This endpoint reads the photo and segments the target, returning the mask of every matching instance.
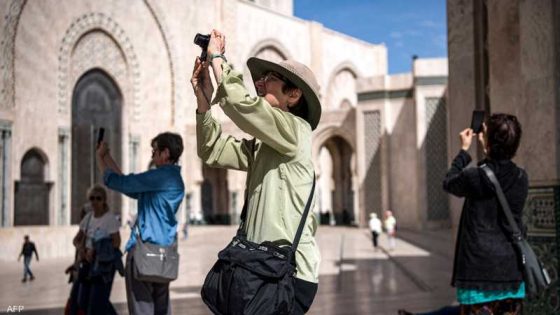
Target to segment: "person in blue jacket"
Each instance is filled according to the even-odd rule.
[[[152,150],[152,161],[156,168],[137,174],[123,175],[119,167],[111,156],[107,145],[104,141],[98,146],[97,153],[98,166],[103,175],[104,183],[108,188],[122,193],[138,201],[138,211],[136,224],[143,241],[158,245],[169,246],[176,240],[177,226],[176,213],[185,194],[185,187],[180,172],[180,168],[177,164],[183,151],[183,142],[180,135],[169,132],[165,132],[156,136],[151,142]],[[133,255],[136,243],[136,228],[133,228],[125,249],[128,253],[126,258],[125,277],[129,314],[171,314],[169,299],[169,283],[157,283],[137,280],[133,275],[134,265]]]

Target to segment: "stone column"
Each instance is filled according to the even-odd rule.
[[[1,222],[1,226],[4,227],[12,226],[13,222],[13,215],[12,200],[13,192],[11,188],[11,146],[12,138],[11,129],[11,123],[4,122],[0,122],[0,134],[1,138],[0,140],[1,152],[0,159],[1,182],[2,186],[0,192]]]
[[[70,167],[69,163],[70,159],[69,149],[70,145],[70,131],[65,128],[59,128],[58,135],[58,157],[59,155],[58,164],[58,190],[58,208],[57,206],[58,214],[56,219],[57,225],[66,225],[70,224],[70,208],[69,173]]]
[[[482,0],[465,1],[455,0],[447,0],[448,42],[448,66],[449,70],[448,89],[448,158],[448,166],[461,148],[457,135],[470,124],[470,118],[474,109],[481,107],[480,100],[485,98],[479,98],[477,90],[484,94],[485,88],[482,82],[484,75],[481,65],[484,61],[482,52],[478,49],[476,33],[479,38],[484,31],[484,23],[481,23],[483,11]],[[456,197],[450,196],[451,226],[458,227],[463,200]]]

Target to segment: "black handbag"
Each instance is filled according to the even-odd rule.
[[[234,315],[241,314],[248,315],[257,314],[261,315],[274,314],[291,314],[295,301],[295,291],[294,287],[296,270],[295,254],[309,212],[315,189],[315,175],[314,177],[313,186],[297,230],[294,241],[290,247],[280,247],[270,242],[265,242],[258,244],[247,240],[243,228],[247,213],[247,198],[246,196],[241,216],[241,223],[234,238],[218,255],[218,260],[207,274],[201,291],[202,299],[214,314],[227,315]]]
[[[535,297],[549,286],[551,281],[547,271],[540,260],[536,255],[527,241],[523,236],[519,228],[513,218],[509,205],[501,188],[501,186],[492,170],[484,163],[481,167],[494,186],[498,198],[504,213],[513,232],[513,238],[512,242],[522,265],[523,271],[523,277],[526,287],[526,292],[529,297]]]

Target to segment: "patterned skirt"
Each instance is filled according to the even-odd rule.
[[[506,300],[501,300],[482,303],[481,304],[463,305],[460,306],[461,309],[460,312],[461,315],[521,315],[522,311],[523,299],[504,299]]]

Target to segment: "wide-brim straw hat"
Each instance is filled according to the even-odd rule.
[[[297,87],[302,90],[302,94],[305,99],[308,109],[308,116],[307,120],[310,125],[312,130],[316,129],[321,117],[321,106],[319,98],[319,85],[314,74],[308,67],[301,63],[294,60],[286,60],[276,63],[255,57],[251,57],[247,62],[247,65],[251,74],[253,81],[256,81],[262,78],[267,72],[272,71],[276,72],[284,77]]]

